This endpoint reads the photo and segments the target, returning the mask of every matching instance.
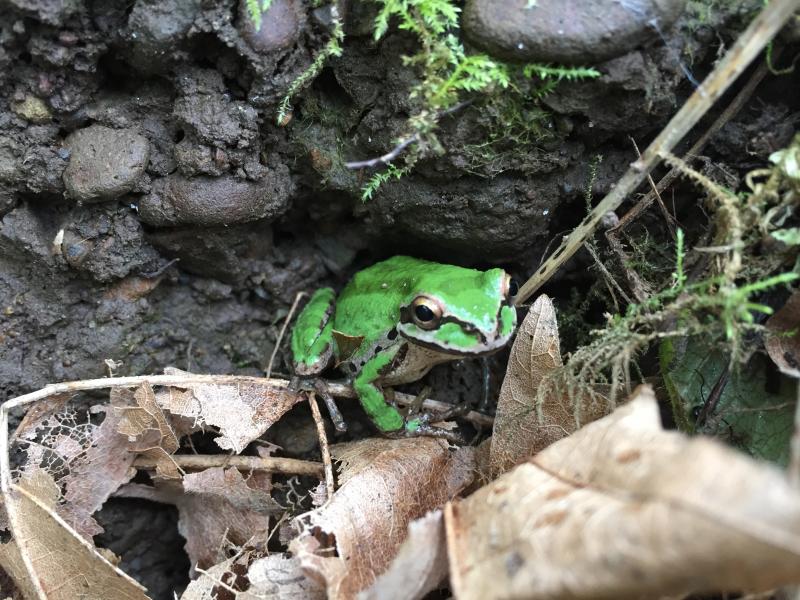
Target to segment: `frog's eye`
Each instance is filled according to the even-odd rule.
[[[503,291],[504,295],[509,299],[507,300],[513,301],[518,293],[519,289],[519,286],[517,281],[508,275],[506,275],[504,279],[503,286]]]
[[[432,299],[424,296],[420,296],[413,300],[411,308],[412,308],[413,322],[422,329],[431,329],[437,326],[443,312],[439,303]]]

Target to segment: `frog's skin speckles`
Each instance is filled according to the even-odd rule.
[[[505,345],[513,335],[516,325],[516,313],[509,295],[510,279],[501,268],[482,271],[398,256],[372,266],[356,274],[336,299],[332,315],[333,293],[328,288],[314,295],[298,320],[292,340],[294,362],[300,374],[313,372],[333,355],[337,364],[354,379],[354,386],[366,411],[381,430],[414,429],[412,421],[406,423],[398,409],[385,400],[382,387],[415,381],[423,376],[436,364],[465,357],[491,353]],[[422,314],[417,311],[424,304]]]

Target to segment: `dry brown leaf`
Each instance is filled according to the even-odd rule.
[[[23,558],[15,541],[11,540],[5,543],[0,544],[0,593],[8,595],[15,599],[19,597],[29,600],[37,600],[36,590],[28,574]]]
[[[10,444],[16,443],[20,440],[25,440],[32,441],[36,439],[40,432],[44,427],[44,423],[58,413],[62,412],[64,408],[70,399],[70,394],[56,394],[33,404],[29,407],[10,439]]]
[[[130,467],[136,455],[128,451],[126,437],[117,433],[119,415],[101,406],[91,407],[90,413],[104,413],[103,422],[96,426],[88,417],[64,406],[70,395],[64,394],[31,406],[15,433],[14,442],[25,451],[25,463],[18,469],[24,473],[41,467],[49,471],[62,491],[65,502],[57,506],[58,514],[86,539],[103,532],[91,515],[101,507],[113,491],[129,480],[136,472]]]
[[[301,534],[289,544],[293,554],[300,559],[304,572],[326,586],[329,599],[353,599],[359,591],[368,587],[390,564],[406,536],[409,523],[452,498],[472,480],[474,471],[473,453],[470,447],[452,451],[444,441],[431,438],[401,439],[368,439],[331,447],[332,453],[342,463],[341,486],[326,505],[305,515],[297,524],[302,529]],[[408,582],[412,589],[416,582]]]
[[[303,400],[303,395],[289,389],[265,383],[251,382],[242,382],[234,384],[195,384],[184,386],[192,392],[191,396],[176,394],[169,396],[170,404],[161,406],[173,414],[189,418],[198,424],[217,428],[221,435],[214,440],[221,448],[239,453],[243,451],[248,444],[259,437],[283,415],[297,403]],[[167,374],[189,374],[175,369],[164,369]]]
[[[520,327],[513,345],[500,394],[494,423],[489,462],[491,474],[496,476],[560,439],[565,437],[577,429],[573,401],[556,389],[548,390],[540,406],[537,406],[540,385],[546,376],[563,365],[560,353],[558,327],[555,309],[549,297],[542,295],[536,299]],[[587,403],[581,405],[581,419],[584,423],[595,420],[607,412],[606,407],[599,403]]]
[[[265,472],[252,473],[246,480],[238,469],[217,467],[207,469],[197,473],[187,474],[183,479],[183,488],[185,493],[210,496],[216,496],[228,502],[235,508],[265,515],[276,514],[282,512],[282,507],[270,496],[271,484],[271,476]]]
[[[321,600],[325,598],[324,590],[304,575],[296,558],[283,554],[274,554],[254,561],[250,566],[247,572],[247,577],[251,586],[246,591],[236,595],[236,600],[263,600],[269,598],[279,598],[283,600]]]
[[[510,354],[508,365],[498,401],[493,431],[490,454],[490,465],[493,473],[501,473],[555,440],[567,435],[575,423],[571,408],[561,405],[561,398],[547,398],[546,420],[540,423],[536,408],[538,387],[544,377],[563,364],[560,353],[557,319],[554,307],[548,296],[542,295],[537,298],[520,326]]]
[[[770,357],[783,373],[792,377],[800,378],[800,291],[795,291],[789,298],[782,308],[770,317],[765,324],[770,335],[766,336],[765,347]]]
[[[133,393],[134,406],[129,402],[130,390],[119,388],[112,390],[111,403],[115,410],[120,414],[119,433],[128,436],[130,450],[153,460],[156,464],[156,476],[168,479],[180,478],[180,471],[171,457],[179,448],[178,437],[157,402],[152,386],[148,383],[143,383]]]
[[[55,512],[55,503],[59,496],[59,489],[48,473],[40,469],[26,475],[16,484],[11,484],[9,493],[4,495],[3,500],[8,513],[13,538],[26,567],[29,583],[39,596],[51,600],[73,600],[77,598],[111,598],[125,600],[147,600],[144,588],[112,565],[95,551],[94,547],[75,532]],[[18,581],[17,585],[24,588],[26,584]]]
[[[219,600],[218,592],[228,587],[232,583],[236,581],[236,576],[233,571],[234,565],[240,557],[234,556],[208,568],[195,579],[191,581],[181,596],[179,600]]]
[[[265,473],[253,474],[246,481],[239,472],[234,469],[213,468],[203,472],[186,476],[194,490],[201,490],[201,493],[184,493],[183,487],[174,480],[158,482],[156,487],[139,484],[128,484],[120,489],[116,496],[145,499],[175,505],[179,513],[179,531],[186,540],[185,549],[192,565],[205,569],[217,564],[227,558],[227,551],[231,546],[243,547],[247,544],[265,543],[269,533],[269,514],[281,509],[268,495],[270,483],[264,483]],[[225,482],[229,482],[233,491],[227,492]],[[209,488],[203,489],[207,482]]]
[[[448,571],[447,553],[442,511],[437,510],[409,523],[408,534],[387,571],[380,575],[368,589],[358,594],[358,600],[418,600],[437,588],[446,578]]]
[[[296,558],[283,554],[275,554],[253,560],[253,553],[245,551],[205,570],[199,577],[190,583],[180,600],[217,600],[221,597],[239,600],[263,600],[277,598],[284,600],[321,600],[325,598],[324,591],[301,572],[299,563]]]
[[[691,438],[661,429],[658,406],[651,389],[642,385],[628,405],[556,443],[461,502],[449,504],[445,512],[452,587],[460,600],[495,598],[637,598],[720,590],[764,590],[800,580],[800,495],[777,468],[751,459],[708,438]]]
[[[91,516],[100,509],[115,490],[132,479],[136,472],[132,465],[136,455],[129,450],[126,438],[118,433],[119,415],[114,411],[100,406],[100,411],[105,413],[105,418],[99,426],[93,429],[88,446],[71,462],[70,471],[60,482],[64,487],[64,504],[59,507],[59,514],[77,531],[88,539],[104,531]]]

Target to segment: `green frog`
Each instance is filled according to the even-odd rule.
[[[429,415],[410,417],[403,414],[384,392],[384,388],[421,379],[433,366],[448,361],[491,354],[506,345],[516,329],[516,311],[513,305],[518,285],[500,268],[483,271],[438,263],[405,256],[396,256],[358,272],[337,297],[333,289],[325,288],[316,291],[299,316],[293,330],[291,343],[295,373],[300,376],[316,376],[332,364],[343,369],[351,377],[353,386],[365,411],[381,432],[411,435],[435,435],[435,429],[429,425]]]

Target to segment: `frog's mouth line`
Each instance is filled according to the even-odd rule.
[[[467,333],[477,335],[480,340],[478,347],[483,348],[480,350],[472,350],[465,348],[444,346],[439,343],[431,342],[408,334],[399,329],[400,335],[407,340],[425,348],[446,354],[461,356],[467,355],[472,356],[484,356],[493,354],[505,346],[511,338],[513,333],[506,336],[496,335],[493,340],[489,342],[485,333],[472,325],[461,320],[451,315],[446,315],[441,318],[439,325],[443,325],[449,323],[454,323],[458,325]],[[412,321],[401,318],[401,323],[405,324]],[[503,304],[502,304],[497,316],[498,323]],[[405,310],[400,312],[406,314]]]
[[[417,345],[443,354],[447,354],[457,356],[465,356],[467,355],[476,357],[481,356],[487,356],[495,353],[503,348],[507,343],[511,337],[510,335],[505,338],[498,336],[492,345],[481,344],[482,350],[478,351],[459,348],[448,348],[439,344],[426,341],[400,332],[400,335],[405,339]]]

